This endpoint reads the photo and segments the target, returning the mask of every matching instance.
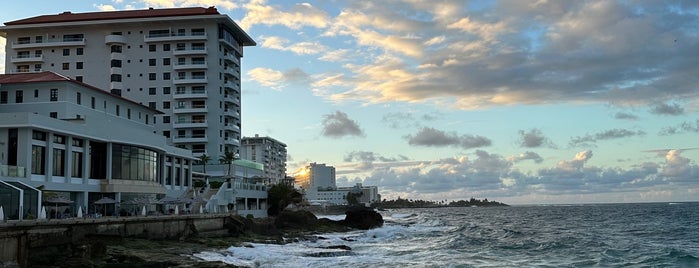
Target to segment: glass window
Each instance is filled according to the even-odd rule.
[[[78,48],[76,48],[76,55],[83,55],[84,53],[84,48],[80,47]]]
[[[163,93],[164,95],[168,95],[171,94],[171,88],[169,87],[163,87]]]
[[[163,51],[170,51],[171,49],[171,48],[170,44],[163,44]]]
[[[168,101],[164,101],[163,104],[163,109],[169,109],[170,107],[170,102]]]
[[[0,91],[0,104],[4,104],[8,103],[8,92],[6,91]]]
[[[78,92],[76,94],[76,101],[79,106],[81,103],[81,94],[82,93]]]
[[[170,80],[171,78],[171,73],[167,72],[166,72],[164,73],[163,74],[163,80]]]
[[[69,65],[69,63],[62,63],[62,70],[69,70],[70,63]]]
[[[53,151],[53,170],[52,175],[57,176],[64,176],[65,174],[64,170],[65,158],[65,150],[56,148],[54,148]]]
[[[150,89],[149,87],[149,95],[156,95],[156,89],[155,87],[151,87]]]
[[[114,53],[122,53],[122,46],[118,45],[114,45],[112,46],[111,47],[111,52]]]
[[[57,144],[65,144],[65,136],[59,135],[54,134],[53,137],[53,142]]]
[[[72,154],[72,162],[71,173],[71,177],[77,178],[81,178],[83,173],[82,171],[83,167],[83,156],[82,158],[83,153],[74,151],[70,154]]]
[[[156,80],[156,73],[149,73],[149,80],[154,81],[152,80]]]
[[[50,89],[50,101],[54,102],[57,101],[58,101],[58,89]]]
[[[122,75],[118,74],[111,74],[111,78],[110,76],[111,82],[121,82],[122,80]]]
[[[155,52],[156,50],[156,45],[154,44],[150,44],[149,47],[149,52]]]
[[[150,59],[149,60],[149,66],[156,66],[156,59],[152,58]]]
[[[70,49],[66,49],[68,48],[64,49],[63,50],[63,56],[69,56],[70,54]]]
[[[163,58],[162,62],[164,66],[169,66],[171,63],[171,59],[169,58]]]
[[[22,90],[18,90],[14,93],[16,93],[16,96],[15,103],[23,103],[23,92]]]
[[[45,151],[45,147],[36,145],[32,145],[32,168],[31,170],[32,174],[43,175],[45,175],[45,164],[46,158]]]
[[[83,69],[83,62],[76,62],[76,69]]]

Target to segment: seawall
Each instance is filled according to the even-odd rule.
[[[12,222],[0,223],[0,267],[11,266],[27,267],[32,256],[39,254],[42,250],[61,248],[69,249],[74,245],[100,239],[134,237],[152,239],[175,239],[195,236],[204,237],[228,235],[231,226],[240,226],[240,221],[232,214],[197,214],[189,215],[108,218],[92,219],[73,219]]]

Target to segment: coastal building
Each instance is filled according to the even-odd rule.
[[[362,204],[367,206],[375,202],[381,201],[381,197],[378,193],[378,186],[363,186],[360,182],[355,185],[350,187],[337,187],[338,191],[345,191],[353,193],[358,195],[357,201]]]
[[[30,215],[38,216],[43,195],[61,196],[68,200],[63,204],[71,207],[74,214],[77,207],[93,212],[99,208],[91,205],[104,196],[123,203],[137,199],[153,199],[164,196],[183,196],[192,186],[192,164],[195,159],[189,150],[168,145],[164,136],[155,133],[154,119],[163,113],[133,101],[53,72],[34,72],[0,75],[0,199],[8,219],[22,219]],[[106,215],[113,215],[118,209],[118,205],[101,207]]]
[[[267,217],[268,202],[267,185],[263,179],[264,172],[264,168],[262,164],[243,159],[238,159],[229,164],[216,164],[206,165],[206,173],[203,172],[204,165],[200,165],[192,166],[195,172],[194,176],[202,176],[201,180],[210,183],[221,183],[219,188],[213,189],[208,185],[198,189],[200,194],[206,202],[199,204],[192,204],[195,208],[201,205],[208,212],[233,212],[245,216],[250,215],[257,218],[263,217]]]
[[[267,181],[268,183],[275,184],[283,181],[286,177],[286,161],[287,155],[286,144],[270,137],[261,137],[255,133],[255,137],[243,137],[241,142],[240,157],[263,165],[264,167],[264,172],[263,176]]]
[[[29,73],[51,71],[91,85],[160,111],[149,118],[149,126],[175,146],[192,151],[195,156],[206,154],[216,159],[226,151],[237,152],[240,146],[241,128],[241,94],[240,69],[244,46],[256,46],[255,41],[249,36],[227,15],[219,13],[216,8],[193,7],[81,13],[64,12],[59,14],[43,15],[7,22],[0,29],[0,36],[6,38],[6,55],[5,64],[7,73]]]
[[[362,204],[367,205],[380,200],[377,186],[364,186],[360,183],[350,187],[337,187],[334,167],[323,164],[318,164],[314,162],[300,169],[295,176],[295,182],[302,190],[305,199],[312,205],[344,205],[348,204],[347,196],[350,192],[359,196],[357,201]]]

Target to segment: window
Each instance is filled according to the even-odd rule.
[[[148,105],[148,107],[152,109],[156,109],[156,102],[149,102]]]
[[[177,62],[178,65],[182,65],[186,64],[186,58],[180,57],[176,59],[178,60],[178,64]]]
[[[182,43],[177,43],[176,46],[176,50],[181,51],[181,50],[185,50],[186,48],[186,44]]]
[[[62,70],[69,70],[69,65],[71,64],[67,63],[62,63]]]
[[[0,91],[0,104],[4,104],[8,103],[8,92],[6,91]]]
[[[63,56],[69,56],[70,54],[70,49],[66,49],[68,48],[64,49],[63,50]]]
[[[45,175],[45,162],[46,158],[45,153],[45,147],[40,146],[36,145],[32,145],[32,168],[31,170],[32,174],[43,175]]]
[[[76,81],[83,82],[83,76],[76,76],[75,79]]]
[[[63,35],[63,40],[64,42],[79,41],[83,41],[84,39],[84,34],[65,34],[67,35]]]
[[[36,43],[43,43],[43,36],[37,36],[35,37]]]
[[[114,45],[112,46],[111,47],[111,52],[114,53],[122,53],[122,46],[118,45]]]
[[[76,101],[78,105],[81,105],[81,94],[82,93],[78,92],[76,94]]]
[[[76,55],[83,55],[84,53],[84,48],[80,47],[78,48],[76,48]]]
[[[163,72],[163,80],[170,80],[171,78],[171,74],[169,72],[165,72],[164,74]]]
[[[120,114],[120,107],[121,106],[117,105],[115,107],[115,112],[118,117]]]
[[[168,101],[164,101],[163,104],[163,109],[169,109],[170,107],[170,102]]]
[[[130,119],[131,119],[131,109],[127,109],[127,118]]]
[[[51,118],[56,118],[58,117],[58,113],[56,112],[50,112],[49,115]]]
[[[149,89],[149,95],[156,95],[156,88],[152,87],[150,88]]]
[[[16,96],[15,103],[22,103],[23,101],[23,91],[21,90],[17,90],[16,92]]]
[[[27,44],[31,43],[30,38],[31,37],[19,37],[17,42],[19,44]]]
[[[169,66],[171,63],[171,59],[169,58],[163,58],[162,62],[164,66]]]
[[[76,62],[76,69],[83,69],[83,62]]]
[[[168,137],[166,138],[170,138],[170,131],[163,131],[163,136]]]
[[[95,97],[91,97],[91,108],[94,109],[96,108],[96,101]]]
[[[150,44],[149,47],[149,52],[155,52],[156,50],[156,45],[154,44]]]
[[[171,94],[171,88],[169,87],[163,87],[163,93],[164,95],[168,95]]]
[[[123,61],[114,59],[109,63],[111,63],[111,67],[116,67],[121,68],[122,66],[122,62]]]
[[[152,80],[156,80],[156,73],[149,73],[149,80],[154,81]]]
[[[111,74],[110,81],[113,82],[121,82],[122,80],[122,75],[118,74]]]
[[[34,92],[34,98],[38,98],[39,94],[39,90],[37,89],[35,89]]]
[[[156,59],[152,58],[150,59],[149,60],[149,66],[156,66]]]
[[[65,136],[59,135],[55,135],[54,133],[53,138],[53,142],[57,144],[64,144],[66,143],[65,138]]]
[[[83,173],[82,174],[83,161],[82,152],[73,151],[72,153],[71,151],[72,157],[71,177],[77,178],[81,178]]]
[[[198,36],[202,36],[205,35],[205,30],[202,28],[198,28],[196,29],[192,29],[191,31],[192,35]]]
[[[164,116],[163,119],[163,123],[170,123],[170,116]]]
[[[39,72],[42,71],[42,65],[40,64],[35,64],[34,66],[34,70],[35,72]]]
[[[65,157],[65,150],[61,149],[55,148],[53,150],[53,171],[52,175],[57,176],[63,176],[65,175],[64,171]]]
[[[171,48],[170,44],[163,44],[163,51],[170,51],[171,49]]]
[[[38,131],[34,130],[33,132],[32,130],[32,139],[35,140],[42,141],[46,141],[47,134],[46,132]]]

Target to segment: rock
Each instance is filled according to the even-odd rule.
[[[323,247],[320,248],[329,249],[338,249],[347,250],[349,250],[347,251],[352,250],[351,247],[344,245],[335,245],[331,246]]]
[[[359,207],[352,207],[345,212],[346,216],[342,223],[347,226],[353,228],[365,230],[382,226],[384,222],[382,216],[371,208]]]

